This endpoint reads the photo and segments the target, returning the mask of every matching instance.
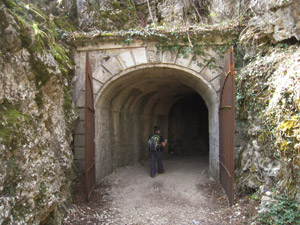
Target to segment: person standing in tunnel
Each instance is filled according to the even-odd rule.
[[[148,142],[149,146],[148,150],[150,151],[150,174],[152,178],[154,178],[156,173],[155,163],[157,160],[158,169],[158,173],[164,173],[164,170],[162,160],[163,149],[166,145],[166,141],[164,139],[160,134],[160,127],[158,126],[154,126],[154,133],[149,137]]]

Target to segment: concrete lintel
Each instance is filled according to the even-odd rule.
[[[207,92],[208,88],[207,84],[201,80],[197,80],[194,85],[195,90],[202,96]]]
[[[213,107],[217,107],[217,108],[219,107],[215,105],[217,104],[218,106],[219,102],[219,97],[214,93],[216,92],[208,88],[203,95],[201,95],[205,101],[206,104],[209,110]]]
[[[135,40],[131,42],[130,45],[123,43],[117,43],[114,41],[100,41],[100,42],[93,45],[91,43],[87,43],[89,44],[85,46],[77,46],[77,51],[90,51],[101,50],[120,49],[130,49],[134,48],[145,47],[144,41],[140,40]],[[92,42],[91,40],[90,42]]]

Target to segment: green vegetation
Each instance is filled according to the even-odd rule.
[[[258,220],[264,224],[271,225],[285,225],[300,224],[300,206],[298,206],[295,200],[291,199],[284,195],[280,195],[275,198],[276,203],[271,203],[268,207],[268,211],[263,213],[260,213],[259,216]]]
[[[37,114],[35,105],[30,102],[35,95],[34,100],[39,110],[44,108],[43,100],[47,97],[51,101],[63,91],[64,93],[64,107],[66,114],[66,123],[71,127],[74,120],[74,116],[67,116],[75,112],[68,88],[72,86],[70,84],[74,71],[74,64],[72,52],[66,42],[66,40],[75,29],[67,16],[60,16],[54,13],[49,15],[38,8],[38,4],[45,4],[38,1],[4,0],[0,7],[5,18],[10,18],[9,22],[16,32],[15,36],[18,42],[18,49],[0,49],[0,55],[4,61],[11,64],[8,67],[20,62],[27,74],[22,74],[18,72],[12,76],[12,82],[16,82],[16,86],[25,84],[25,89],[30,85],[30,90],[24,94],[20,92],[21,88],[9,89],[6,94],[10,91],[15,95],[0,104],[0,143],[4,149],[1,155],[4,167],[2,195],[13,200],[10,205],[11,207],[6,210],[9,214],[3,223],[8,224],[21,222],[23,224],[25,219],[32,219],[32,205],[28,205],[30,201],[29,196],[21,196],[20,194],[24,189],[24,183],[30,179],[26,174],[27,166],[30,165],[30,160],[35,160],[39,157],[46,157],[39,154],[51,143],[39,141],[38,132],[36,126],[43,117],[43,113]],[[48,196],[47,187],[47,183],[41,181],[42,177],[38,177],[37,183],[39,192],[35,199],[36,207],[46,207],[41,204],[37,200],[43,201]],[[53,90],[48,81],[55,76],[55,85],[58,85],[58,95],[54,95],[48,90]],[[25,54],[18,58],[14,58],[14,52],[8,51],[18,51],[22,49]],[[44,121],[46,127],[51,133],[51,119]],[[23,112],[33,109],[33,116]],[[66,136],[66,140],[69,141],[70,136]],[[62,173],[70,173],[70,171],[62,171]],[[9,62],[10,58],[14,60],[12,63]],[[59,100],[58,107],[61,106]],[[59,151],[54,148],[53,151]],[[23,103],[23,96],[25,99]]]
[[[300,99],[296,88],[300,85],[299,75],[296,71],[299,65],[294,59],[293,54],[298,54],[299,50],[298,46],[294,46],[282,49],[280,45],[279,47],[271,48],[265,56],[259,56],[242,71],[236,78],[236,108],[240,126],[244,127],[248,132],[244,132],[243,140],[247,143],[257,139],[262,152],[260,153],[262,157],[267,157],[281,162],[282,166],[276,178],[282,181],[278,187],[283,193],[292,198],[298,193],[300,184],[300,167],[300,154],[299,150],[300,144]]]
[[[31,65],[35,80],[35,84],[39,91],[36,96],[35,100],[39,108],[41,108],[43,104],[43,92],[41,89],[49,80],[54,75],[53,71],[57,71],[56,65],[46,65],[43,59],[45,54],[51,53],[58,65],[58,67],[62,74],[63,79],[69,84],[74,73],[74,65],[73,58],[64,41],[66,39],[70,37],[70,33],[74,31],[75,29],[74,25],[72,24],[67,16],[57,16],[48,17],[39,10],[36,5],[22,1],[14,0],[5,0],[4,2],[7,7],[8,12],[14,17],[18,24],[17,30],[19,30],[22,43],[22,47],[27,48],[31,55]],[[70,111],[69,102],[71,98],[70,97],[64,99],[67,101],[66,105],[66,111]]]
[[[11,0],[6,0],[5,3],[8,8],[9,13],[13,16],[18,23],[20,35],[22,40],[23,47],[27,48],[32,55],[31,60],[32,58],[31,64],[35,73],[36,81],[36,85],[39,87],[44,86],[51,76],[51,72],[49,72],[49,66],[44,64],[37,56],[38,53],[42,56],[49,50],[57,62],[61,71],[68,81],[70,80],[69,76],[73,71],[74,62],[70,59],[72,58],[69,51],[65,46],[65,44],[62,40],[69,37],[69,33],[74,31],[75,29],[67,16],[50,18],[42,13],[37,7],[37,6],[30,3],[24,3],[23,1]]]
[[[23,131],[24,129],[28,129],[28,125],[30,124],[30,117],[29,115],[17,110],[16,108],[11,105],[5,104],[1,104],[3,105],[0,105],[0,142],[5,145],[8,149],[12,151],[16,148],[18,143],[20,143],[20,140],[26,139],[27,138],[23,136]]]

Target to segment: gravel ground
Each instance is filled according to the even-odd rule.
[[[78,179],[73,203],[68,210],[67,215],[64,220],[65,225],[87,224],[120,225],[158,225],[165,224],[180,225],[187,224],[211,225],[248,224],[255,219],[252,215],[254,215],[257,208],[258,203],[249,198],[242,198],[235,202],[233,207],[229,208],[226,198],[222,192],[218,182],[214,181],[209,178],[207,157],[189,157],[169,156],[164,160],[165,174],[158,174],[155,178],[151,178],[149,174],[149,163],[138,163],[134,165],[118,169],[110,175],[105,178],[97,185],[89,203],[86,202],[83,193],[83,185],[82,178]]]

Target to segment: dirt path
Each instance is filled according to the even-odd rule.
[[[205,157],[184,157],[170,156],[164,160],[164,165],[166,172],[158,175],[154,178],[149,177],[149,163],[139,163],[124,168],[120,168],[97,185],[91,201],[87,204],[80,192],[83,186],[78,186],[78,190],[75,196],[75,202],[68,210],[68,216],[64,219],[64,224],[102,224],[125,225],[133,224],[137,225],[172,224],[172,225],[193,224],[208,225],[247,224],[247,215],[249,210],[245,210],[245,206],[236,203],[231,209],[227,205],[226,199],[220,188],[218,183],[209,179],[208,168],[208,159]]]

